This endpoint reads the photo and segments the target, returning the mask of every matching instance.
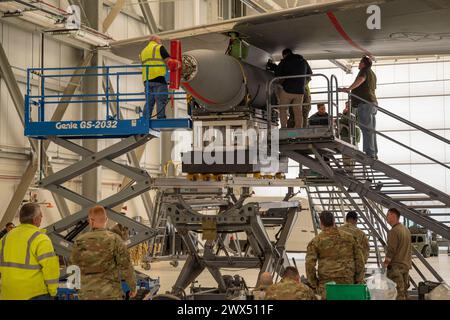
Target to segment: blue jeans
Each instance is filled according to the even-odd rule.
[[[147,82],[148,82],[149,98],[148,96],[149,114],[152,118],[152,113],[156,101],[157,109],[157,119],[165,119],[166,117],[165,111],[165,107],[168,101],[168,88],[167,84],[157,82],[145,81],[144,84],[144,90],[147,90]],[[145,109],[148,109],[147,102],[144,111],[145,115]]]
[[[363,136],[363,150],[368,156],[373,157],[377,157],[378,150],[376,133],[374,132],[376,129],[376,116],[377,110],[375,106],[368,104],[362,103],[358,104],[357,113],[358,123],[362,132]]]

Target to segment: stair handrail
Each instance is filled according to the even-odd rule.
[[[338,125],[342,117],[352,123],[350,127],[349,137],[352,144],[355,138],[354,133],[356,126],[366,129],[379,135],[386,139],[407,149],[427,159],[450,170],[450,166],[425,154],[386,135],[369,127],[357,122],[356,119],[352,117],[351,108],[348,116],[338,112],[338,109],[336,113],[337,117],[336,121]],[[395,119],[437,139],[445,143],[450,144],[450,140],[436,134],[431,131],[416,124],[393,113],[379,106],[375,102],[370,102],[350,92],[348,93],[349,99],[352,97],[356,98],[374,107],[381,112]],[[330,79],[332,94],[336,93],[336,99],[332,99],[333,108],[334,107],[338,108],[338,99],[339,89],[337,77],[333,74]],[[338,126],[338,135],[340,135],[340,130]]]
[[[373,102],[370,102],[352,93],[348,93],[349,97],[353,97],[358,99],[361,101],[374,107],[379,111],[399,121],[412,127],[433,137],[437,139],[442,141],[447,144],[450,144],[450,140],[447,139],[423,127],[418,125],[391,112],[381,107],[377,104]]]
[[[381,136],[386,139],[407,149],[427,159],[448,169],[450,169],[450,166],[421,152],[415,149],[384,134],[360,123],[357,123],[356,119],[353,119],[349,116],[342,114],[337,115],[343,118],[344,118],[358,126],[364,128]]]
[[[266,83],[266,108],[268,132],[268,137],[271,137],[271,131],[272,127],[271,123],[272,119],[272,109],[277,109],[281,107],[286,108],[297,105],[295,104],[279,104],[278,100],[276,104],[272,104],[271,100],[272,96],[275,92],[273,90],[273,84],[281,80],[306,78],[311,78],[311,82],[315,78],[324,78],[327,84],[327,91],[321,92],[327,94],[327,100],[329,119],[329,127],[332,131],[332,123],[331,119],[333,118],[333,88],[330,80],[325,74],[317,73],[313,74],[298,75],[286,76],[281,76],[275,77]],[[320,92],[314,92],[314,94],[318,94]],[[311,91],[311,96],[313,93]]]

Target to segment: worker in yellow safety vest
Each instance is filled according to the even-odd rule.
[[[168,88],[165,76],[166,76],[166,66],[172,71],[181,67],[181,63],[177,60],[171,58],[170,55],[162,44],[161,40],[158,36],[154,35],[149,38],[149,44],[144,48],[140,54],[140,59],[143,66],[142,69],[142,78],[146,93],[148,93],[148,100],[145,109],[149,108],[149,115],[151,118],[155,101],[157,105],[157,118],[162,119],[166,118],[165,111],[165,107],[168,101]]]
[[[59,278],[59,260],[54,251],[50,238],[39,228],[43,217],[41,210],[38,204],[32,203],[27,203],[20,208],[19,219],[21,224],[12,230],[0,240],[0,273],[1,277],[0,296],[0,300],[51,300],[57,293]]]

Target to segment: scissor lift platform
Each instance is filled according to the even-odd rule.
[[[27,93],[25,97],[25,135],[31,138],[48,140],[78,155],[80,160],[38,181],[39,187],[44,188],[80,206],[80,210],[47,227],[47,232],[58,254],[68,259],[74,239],[88,227],[87,219],[88,209],[96,204],[104,206],[110,219],[129,229],[130,235],[127,245],[131,247],[157,235],[157,231],[115,211],[115,207],[152,189],[151,178],[147,171],[135,166],[120,163],[116,159],[158,137],[163,130],[189,129],[193,126],[190,118],[166,119],[153,119],[147,106],[152,97],[161,94],[168,94],[173,100],[182,99],[183,92],[170,91],[166,93],[157,93],[151,92],[147,82],[142,92],[132,92],[120,88],[120,78],[138,76],[140,81],[142,66],[114,66],[75,68],[40,68],[28,70]],[[102,200],[91,199],[68,188],[65,183],[84,174],[100,165],[127,177],[130,182],[116,193]],[[51,78],[70,78],[69,82],[73,82],[74,74],[80,81],[86,77],[99,77],[103,80],[104,93],[90,94],[74,92],[61,94],[55,94],[46,90],[46,79]],[[105,109],[102,119],[80,119],[55,121],[55,113],[51,114],[51,105],[57,105],[65,109],[70,106],[76,108],[95,108],[98,116]],[[109,139],[120,138],[120,140],[108,145],[102,150],[94,152],[81,145],[78,140],[89,139]],[[32,95],[30,81],[34,76],[39,78],[41,89],[39,94]],[[134,118],[129,119],[130,111],[124,118],[122,110],[126,105],[127,110],[135,111]],[[127,105],[132,102],[140,105],[132,108]],[[74,114],[82,114],[78,109]]]
[[[148,134],[158,137],[161,130],[192,129],[192,122],[190,118],[173,118],[157,119],[152,117],[148,108],[143,107],[153,98],[162,94],[168,94],[172,101],[184,99],[185,93],[172,90],[166,93],[152,93],[147,83],[141,91],[124,90],[120,88],[122,81],[141,75],[141,69],[150,66],[130,65],[121,66],[52,68],[28,68],[27,85],[27,92],[25,96],[25,136],[38,139],[46,139],[50,137],[57,137],[69,139],[84,139],[95,138],[99,139],[116,138],[124,138],[134,135],[144,135]],[[101,77],[104,84],[104,93],[90,94],[83,93],[55,94],[46,90],[46,84],[50,80],[71,79],[76,72],[82,80],[88,77]],[[103,119],[81,119],[58,121],[49,118],[51,107],[55,105],[69,107],[90,107],[105,111]],[[132,119],[121,117],[122,109],[130,103],[138,104],[139,106],[134,105],[137,115]],[[33,77],[38,77],[41,89],[39,94],[32,94],[30,82]]]

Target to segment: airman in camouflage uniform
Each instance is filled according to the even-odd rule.
[[[365,233],[357,227],[358,216],[356,211],[349,211],[346,216],[346,223],[338,229],[351,234],[355,239],[359,246],[363,254],[364,260],[365,265],[368,260],[370,248],[368,239]]]
[[[121,237],[123,241],[127,241],[129,238],[129,229],[126,227],[118,223],[109,230],[114,233],[115,233]]]
[[[99,205],[90,210],[89,215],[89,221],[92,231],[86,233],[81,235],[75,240],[71,255],[71,262],[80,267],[81,273],[81,285],[79,297],[84,300],[116,300],[123,299],[124,295],[121,285],[121,280],[124,280],[130,288],[136,288],[136,281],[134,272],[128,251],[122,239],[116,234],[106,229],[107,218],[105,209]],[[132,297],[136,294],[134,289],[130,295]]]
[[[410,285],[409,272],[412,266],[412,258],[411,235],[409,229],[399,222],[400,216],[400,212],[394,208],[388,210],[386,218],[388,223],[392,227],[387,236],[387,247],[384,266],[387,270],[386,276],[397,284],[397,300],[409,300],[408,290]]]
[[[325,300],[325,283],[333,281],[339,284],[349,284],[362,283],[364,279],[364,264],[363,255],[358,245],[352,235],[339,230],[335,227],[333,214],[328,211],[323,211],[320,215],[320,219],[322,232],[314,238],[308,244],[305,264],[307,277],[309,283]],[[318,270],[316,270],[316,264],[318,264]]]
[[[262,272],[259,277],[258,281],[258,285],[253,291],[253,295],[255,300],[264,300],[267,289],[272,285],[273,285],[273,281],[272,274],[268,272]]]
[[[129,238],[129,229],[119,223],[118,223],[111,228],[110,227],[110,231],[115,233],[119,235],[123,240],[123,241],[127,241]],[[121,214],[125,215],[125,212],[121,212]]]
[[[265,296],[265,300],[316,300],[314,293],[311,288],[300,282],[300,277],[297,269],[293,267],[287,267],[284,272],[283,279],[278,283],[271,286],[267,288]]]

